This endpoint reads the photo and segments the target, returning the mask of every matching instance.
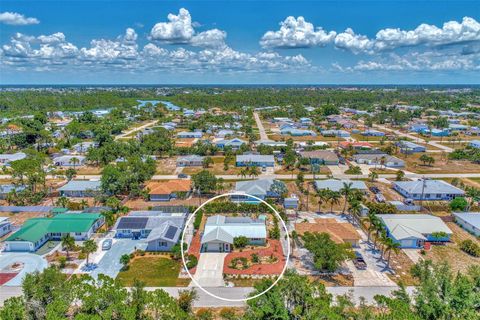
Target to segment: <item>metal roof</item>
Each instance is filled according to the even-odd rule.
[[[477,228],[480,228],[480,212],[454,212],[453,214],[454,216],[459,218],[464,221]]]
[[[215,215],[208,218],[205,225],[204,234],[202,237],[201,244],[215,240],[220,240],[226,242],[232,243],[234,238],[240,236],[244,236],[248,238],[259,238],[264,239],[267,235],[265,220],[261,219],[253,219],[249,217],[227,217],[219,215]]]
[[[101,183],[101,181],[81,180],[71,180],[66,184],[58,189],[58,191],[81,191],[92,190],[96,190],[100,189]]]
[[[328,179],[326,180],[317,180],[314,182],[317,190],[325,189],[329,189],[329,190],[338,192],[339,191],[344,187],[344,183],[348,184],[352,183],[351,189],[367,190],[367,186],[366,185],[363,181],[353,180],[344,180]]]
[[[426,214],[380,214],[382,215],[377,215],[388,229],[394,238],[400,240],[409,238],[426,239],[425,236],[436,232],[444,232],[450,235],[453,233],[444,222],[438,217]]]
[[[466,192],[442,180],[419,179],[415,181],[398,181],[392,183],[410,194],[421,194],[423,189],[423,193],[436,194],[453,194],[462,195]],[[422,185],[425,183],[425,186]]]
[[[236,162],[245,162],[243,163],[250,162],[258,162],[267,163],[269,162],[274,163],[274,156],[272,155],[263,155],[251,154],[247,154],[245,155],[237,155],[236,158]]]
[[[240,181],[236,182],[235,187],[235,192],[246,193],[246,194],[255,195],[263,195],[263,196],[267,195],[267,192],[271,190],[272,185],[273,185],[275,180],[273,179],[256,179],[258,180]]]

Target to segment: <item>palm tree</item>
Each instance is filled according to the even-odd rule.
[[[345,212],[348,200],[348,196],[349,196],[353,189],[352,188],[353,183],[351,182],[347,183],[345,182],[344,181],[343,186],[340,190],[340,195],[341,193],[344,197],[345,203],[344,201],[344,206],[342,212],[343,215]]]
[[[377,172],[374,171],[369,174],[369,178],[370,178],[372,182],[376,181],[376,180],[378,177],[379,176]]]
[[[385,170],[385,167],[386,158],[387,157],[383,156],[380,158],[380,162],[381,166],[383,166]]]
[[[62,237],[61,240],[61,244],[62,246],[65,250],[67,254],[67,261],[69,258],[69,252],[74,249],[75,245],[75,241],[73,237],[68,233]]]
[[[330,192],[329,198],[331,205],[331,212],[333,212],[333,206],[340,203],[341,194],[338,192]]]
[[[320,213],[321,209],[321,205],[324,203],[329,201],[329,194],[328,190],[322,189],[317,192],[316,195],[318,199],[318,205],[319,205],[318,210]]]
[[[260,169],[256,166],[251,166],[253,167],[249,167],[249,176],[251,176],[253,178],[258,177],[258,176],[260,173]]]
[[[75,170],[77,164],[80,162],[78,158],[74,157],[72,157],[69,161],[70,164],[73,164],[73,169]]]
[[[63,196],[59,197],[61,198],[58,198],[55,204],[56,206],[60,206],[60,207],[64,208],[68,207],[69,202],[70,202],[68,198]]]
[[[366,241],[370,242],[372,232],[377,231],[379,225],[381,224],[380,220],[375,214],[369,213],[367,217],[367,220],[369,224],[369,227],[367,228],[368,236],[368,240]]]
[[[94,240],[90,239],[88,240],[86,240],[83,245],[82,250],[83,253],[86,254],[86,265],[90,264],[89,263],[89,255],[97,250],[98,246],[96,242]]]
[[[88,208],[88,202],[84,199],[82,199],[80,203],[80,205],[82,209],[82,210],[86,208],[87,206]]]
[[[467,187],[465,191],[466,191],[466,193],[465,195],[470,198],[469,204],[468,207],[470,209],[472,207],[475,200],[475,198],[480,197],[480,190],[475,188],[476,187]]]
[[[384,243],[385,245],[385,253],[387,253],[388,251],[387,266],[389,268],[390,268],[390,264],[391,254],[392,251],[397,254],[399,253],[400,249],[400,244],[392,239],[387,237]]]
[[[241,169],[239,173],[239,174],[242,178],[246,178],[247,177],[249,172],[248,167],[245,167]]]
[[[357,219],[357,223],[359,222],[359,218],[361,209],[361,206],[359,201],[354,201],[350,203],[350,205],[349,210],[352,216],[356,221]]]

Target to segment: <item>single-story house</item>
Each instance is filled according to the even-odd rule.
[[[388,201],[386,202],[394,206],[399,211],[419,211],[423,208],[419,205],[415,205],[414,203],[406,203],[401,201],[395,200],[391,200],[393,201]]]
[[[426,214],[382,214],[376,216],[380,219],[384,226],[388,237],[399,243],[401,248],[423,248],[426,241],[427,242],[449,242],[452,232],[444,222],[438,217]]]
[[[89,141],[84,142],[78,143],[73,146],[73,149],[78,153],[85,153],[91,148],[96,148],[98,145],[98,143]]]
[[[352,183],[351,188],[354,189],[360,190],[364,192],[368,192],[368,189],[366,185],[363,181],[357,180],[342,180],[332,179],[329,179],[325,180],[316,180],[314,183],[316,190],[320,190],[327,189],[331,191],[338,192],[343,188],[344,188],[344,184],[348,184]]]
[[[0,217],[0,237],[2,237],[12,231],[12,225],[8,217]]]
[[[65,155],[53,158],[53,162],[55,166],[67,167],[76,167],[85,165],[86,158],[85,156],[77,155]]]
[[[179,167],[199,166],[202,166],[203,164],[204,157],[203,156],[193,155],[188,155],[184,156],[181,156],[177,158],[176,162],[176,166]]]
[[[400,168],[405,166],[405,162],[397,157],[386,154],[355,154],[353,157],[355,161],[359,164],[377,165],[384,165],[385,167]],[[383,164],[382,163],[383,160]]]
[[[434,201],[443,200],[451,200],[458,196],[462,196],[466,193],[464,191],[442,180],[419,179],[415,181],[397,181],[393,182],[393,189],[400,193],[403,197],[415,200],[430,200]]]
[[[89,197],[94,196],[95,192],[100,190],[101,186],[101,181],[97,180],[71,180],[66,184],[58,189],[60,196],[71,197]]]
[[[213,215],[215,216],[208,217],[205,226],[204,232],[201,239],[201,252],[231,252],[235,237],[246,236],[249,245],[265,245],[267,236],[266,217],[263,215],[256,219],[248,217],[229,217],[218,215]]]
[[[119,238],[146,239],[147,245],[146,251],[170,251],[173,246],[178,243],[188,215],[188,208],[181,206],[172,206],[173,210],[169,210],[167,206],[162,206],[163,210],[141,211],[133,211],[127,216],[120,217],[112,229],[115,230],[115,237]]]
[[[346,141],[342,141],[341,143],[340,141],[340,146],[342,149],[346,149],[351,148],[355,150],[370,149],[372,149],[373,145],[367,142],[356,142]]]
[[[275,162],[274,157],[273,155],[269,155],[249,154],[244,154],[242,155],[237,155],[236,158],[236,166],[239,167],[249,166],[268,167],[274,167]]]
[[[202,138],[203,135],[202,132],[198,131],[190,132],[184,131],[177,133],[177,138]]]
[[[146,187],[149,191],[149,197],[150,201],[169,201],[172,199],[186,196],[190,193],[191,189],[191,180],[166,180],[164,181],[151,181],[147,183]]]
[[[400,148],[400,152],[407,154],[422,152],[426,152],[426,147],[424,146],[419,145],[412,142],[403,140],[396,143],[396,145]]]
[[[339,159],[335,152],[331,151],[323,150],[315,150],[313,151],[303,151],[299,152],[299,154],[302,158],[306,158],[310,159],[311,164],[333,165],[338,165],[339,163]]]
[[[311,130],[307,130],[294,128],[290,127],[288,127],[281,129],[281,131],[280,131],[282,135],[301,136],[316,136],[317,134]]]
[[[269,179],[265,179],[263,178],[261,179],[245,181],[236,181],[234,192],[244,194],[246,195],[232,195],[231,198],[232,201],[236,202],[259,203],[260,201],[256,199],[246,196],[249,195],[254,196],[263,200],[267,198],[278,198],[282,195],[278,193],[281,189],[286,190],[286,188],[283,182],[279,180]]]
[[[27,220],[20,229],[5,240],[5,251],[10,251],[33,252],[37,250],[46,242],[50,240],[54,240],[58,241],[68,233],[77,241],[83,241],[89,239],[94,232],[104,224],[104,218],[101,214],[85,213],[65,213],[63,214],[58,214],[50,218],[35,218]]]
[[[412,124],[409,128],[408,130],[412,132],[420,133],[424,131],[429,129],[428,125],[426,124],[420,123],[416,123],[418,124]]]
[[[299,120],[302,125],[304,125],[308,126],[312,124],[312,120],[311,119],[306,117],[303,117],[299,119]]]
[[[234,131],[229,129],[222,129],[217,132],[215,136],[218,138],[222,138],[222,139],[226,137],[227,136],[232,136],[234,135]]]
[[[224,139],[216,141],[215,144],[217,147],[222,149],[226,147],[230,147],[233,149],[237,149],[241,147],[242,145],[246,144],[246,141],[243,140],[238,138],[235,138],[231,139],[224,140],[226,139]]]
[[[450,125],[449,123],[448,129],[451,131],[467,131],[469,128],[469,126],[467,125],[451,123]]]
[[[350,137],[350,133],[344,130],[322,130],[321,133],[324,136],[343,137]]]
[[[371,129],[367,130],[366,130],[361,133],[364,136],[385,136],[385,133],[377,130]]]
[[[0,165],[3,165],[8,166],[11,162],[19,160],[25,159],[27,155],[25,153],[21,152],[16,152],[18,153],[10,154],[0,154]]]
[[[480,140],[471,140],[468,145],[471,147],[475,148],[480,149]]]
[[[259,141],[255,141],[255,143],[257,146],[262,145],[274,147],[285,147],[287,146],[286,142],[281,141],[267,140],[257,140]]]
[[[22,191],[26,188],[23,186],[17,186],[13,184],[3,184],[1,185],[0,186],[0,200],[2,200],[6,199],[9,193],[13,191],[18,192]]]
[[[447,129],[442,129],[432,128],[434,129],[430,129],[422,130],[421,132],[422,134],[434,136],[439,137],[445,137],[450,135],[450,131]]]
[[[464,229],[478,237],[479,235],[480,237],[480,212],[456,212],[452,213],[455,219],[455,222],[459,225]]]
[[[301,236],[308,232],[311,233],[325,233],[329,234],[331,239],[338,244],[343,243],[349,243],[353,247],[358,247],[361,239],[360,235],[350,223],[346,222],[339,222],[334,218],[319,218],[314,220],[314,223],[305,222],[299,223],[295,223],[295,229],[297,233]]]

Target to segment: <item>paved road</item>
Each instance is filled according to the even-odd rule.
[[[155,125],[160,120],[155,120],[146,124],[129,130],[123,133],[116,136],[115,139],[116,140],[120,139],[125,138],[131,134],[135,132],[140,131],[148,127]]]
[[[260,117],[259,117],[258,113],[255,112],[253,113],[256,124],[259,130],[260,138],[262,140],[269,140],[262,122],[261,121]]]
[[[18,275],[3,285],[6,286],[17,286],[21,285],[22,280],[27,273],[31,273],[37,271],[41,271],[48,267],[47,261],[42,257],[38,255],[30,253],[24,253],[6,252],[4,253],[0,253],[0,270],[6,268],[12,264],[16,262],[23,263],[23,268],[18,274]]]
[[[399,288],[390,286],[386,287],[377,287],[373,286],[371,287],[327,287],[328,292],[335,296],[350,294],[356,303],[360,303],[360,298],[364,297],[367,303],[374,303],[374,295],[390,295],[393,291]],[[193,305],[196,307],[232,307],[236,306],[240,307],[245,306],[245,303],[241,301],[230,301],[220,300],[209,295],[201,290],[197,290],[198,298]],[[209,288],[210,292],[220,297],[231,299],[243,299],[254,289],[250,287],[245,287],[243,288],[238,287],[234,288]],[[21,287],[0,287],[0,306],[7,299],[14,296],[21,296],[22,292]],[[158,289],[162,289],[174,297],[178,297],[179,291],[187,289],[188,288],[170,287],[166,287],[162,288],[146,288],[146,290],[152,291]],[[406,287],[407,290],[411,295],[414,291],[414,287]]]

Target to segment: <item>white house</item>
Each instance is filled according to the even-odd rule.
[[[26,158],[26,154],[22,152],[16,152],[18,153],[10,154],[0,154],[0,165],[3,165],[8,166],[11,162],[24,159]]]
[[[462,196],[466,193],[464,191],[442,180],[419,179],[415,181],[397,181],[393,182],[393,189],[397,191],[406,198],[409,198],[415,200],[430,200],[434,201],[445,200],[451,200],[458,196]]]
[[[466,230],[478,237],[479,235],[480,237],[480,212],[454,212],[453,215],[455,218],[456,223]]]

